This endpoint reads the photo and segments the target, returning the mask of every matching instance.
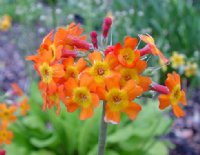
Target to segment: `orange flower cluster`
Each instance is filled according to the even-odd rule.
[[[28,103],[28,99],[24,93],[19,86],[15,83],[13,83],[12,86],[12,91],[5,94],[6,99],[11,98],[13,98],[13,96],[17,96],[17,100],[19,101],[12,101],[14,102],[10,105],[5,104],[7,103],[0,103],[0,146],[3,144],[10,144],[13,137],[13,133],[8,129],[8,125],[11,123],[15,122],[17,119],[17,110],[19,110],[22,116],[25,116],[30,108],[29,104]]]
[[[135,98],[150,90],[153,90],[166,93],[167,97],[163,95],[159,98],[161,102],[160,106],[163,110],[168,104],[175,105],[179,101],[183,101],[183,90],[179,94],[180,83],[174,82],[169,73],[170,80],[167,80],[166,86],[159,86],[168,91],[160,91],[150,77],[143,73],[147,69],[148,65],[144,55],[151,54],[159,57],[166,63],[170,62],[168,60],[156,46],[154,39],[149,35],[139,35],[139,37],[143,42],[147,44],[144,48],[138,50],[139,43],[138,39],[130,36],[126,36],[123,43],[116,43],[115,45],[107,46],[108,34],[112,24],[112,19],[108,17],[104,20],[101,41],[101,48],[98,44],[98,34],[94,31],[90,32],[91,43],[86,42],[86,36],[82,35],[83,31],[79,24],[75,24],[73,23],[66,27],[59,27],[56,32],[52,31],[45,37],[36,54],[32,56],[28,56],[27,59],[33,61],[35,69],[38,73],[41,79],[39,86],[44,101],[43,106],[43,110],[56,106],[56,113],[59,114],[61,109],[60,106],[60,101],[62,101],[66,107],[68,112],[73,112],[80,108],[80,119],[84,120],[93,116],[94,110],[99,106],[100,100],[104,102],[105,106],[105,122],[119,123],[121,113],[123,112],[132,120],[134,120],[142,109],[141,105],[133,101]],[[176,90],[171,89],[177,85]],[[174,98],[181,96],[179,100]],[[175,114],[178,114],[175,109]],[[162,103],[166,101],[168,103]]]

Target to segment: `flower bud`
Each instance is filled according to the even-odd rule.
[[[139,50],[140,52],[140,56],[145,56],[143,55],[150,54],[151,53],[151,49],[149,45],[147,44],[146,46]]]
[[[154,82],[151,86],[151,89],[158,92],[159,93],[164,94],[168,94],[169,93],[169,89],[165,86],[155,83]]]
[[[77,52],[73,50],[63,50],[62,53],[62,57],[65,58],[72,56],[70,57],[76,57],[78,53],[79,52]]]
[[[113,46],[109,46],[105,49],[104,54],[106,55],[112,52],[113,52],[114,48]]]
[[[6,151],[4,150],[0,150],[0,155],[6,155]]]
[[[97,32],[96,31],[92,31],[90,34],[91,38],[91,42],[92,42],[94,48],[97,49],[98,49],[98,45]]]
[[[112,19],[110,17],[106,17],[104,20],[102,30],[103,28],[102,36],[103,34],[103,38],[107,38],[108,33],[112,24]]]

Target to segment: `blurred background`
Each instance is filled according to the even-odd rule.
[[[162,66],[162,63],[152,62],[152,65],[162,68],[156,72],[155,78],[162,84],[168,72],[176,71],[181,75],[183,88],[187,91],[188,106],[184,109],[186,113],[186,117],[181,119],[175,119],[170,110],[164,112],[159,110],[157,101],[153,99],[141,99],[144,104],[144,109],[136,121],[131,122],[124,118],[119,125],[109,125],[106,155],[200,155],[200,71],[198,67],[200,66],[200,0],[0,0],[0,95],[3,96],[11,90],[11,83],[16,82],[23,89],[29,98],[30,110],[26,116],[18,118],[17,122],[13,123],[10,128],[14,135],[11,145],[2,146],[6,150],[8,155],[95,155],[97,147],[100,117],[100,110],[97,110],[94,117],[84,122],[80,121],[77,113],[69,114],[63,109],[61,114],[58,118],[53,110],[45,112],[41,111],[42,100],[37,87],[38,78],[31,63],[24,60],[26,56],[34,54],[41,42],[43,38],[50,30],[60,26],[64,26],[72,22],[80,23],[88,36],[91,30],[95,30],[100,34],[102,22],[105,16],[110,16],[113,20],[112,34],[113,36],[113,42],[122,41],[125,35],[130,35],[137,38],[137,34],[149,33],[155,38],[157,45],[172,62],[167,66]],[[10,102],[3,97],[0,97],[0,102]]]

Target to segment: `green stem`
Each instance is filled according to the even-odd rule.
[[[105,112],[105,103],[103,103],[103,106],[102,115],[100,129],[99,139],[98,146],[98,155],[104,155],[105,151],[106,138],[107,134],[107,124],[104,120]]]

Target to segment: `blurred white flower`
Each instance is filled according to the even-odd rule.
[[[38,18],[42,21],[45,21],[46,20],[46,16],[44,15],[42,15]]]
[[[142,11],[138,11],[138,16],[143,16],[144,14],[144,12]]]
[[[133,8],[128,11],[130,15],[131,14],[134,14],[135,12],[135,10]]]
[[[55,12],[57,13],[55,14],[59,14],[58,15],[62,13],[62,10],[60,8],[56,8]]]
[[[41,26],[38,30],[38,33],[43,34],[45,31],[46,30],[42,27]]]

